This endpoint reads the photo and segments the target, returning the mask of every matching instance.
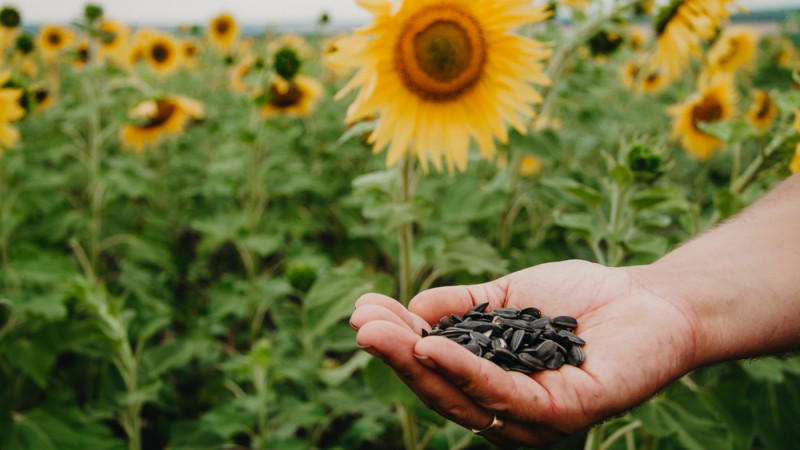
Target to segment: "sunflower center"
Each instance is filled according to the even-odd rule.
[[[230,27],[230,25],[227,20],[221,20],[217,21],[215,26],[216,30],[219,35],[225,35],[228,31]]]
[[[43,89],[39,89],[41,90],[36,90],[34,93],[34,97],[37,104],[40,104],[44,102],[48,99],[49,95],[48,91]]]
[[[718,63],[720,66],[724,66],[731,62],[735,58],[741,47],[739,41],[736,39],[731,39],[728,43],[727,50],[720,58]]]
[[[80,63],[87,63],[89,59],[89,55],[88,48],[84,46],[81,46],[78,50],[77,58]]]
[[[191,44],[188,44],[184,46],[184,54],[187,56],[191,57],[195,55],[196,51],[197,50],[195,46]]]
[[[759,107],[756,113],[756,117],[759,119],[764,119],[769,117],[771,109],[772,103],[771,99],[766,95],[760,98]]]
[[[422,99],[432,101],[448,101],[458,97],[465,91],[472,87],[480,78],[486,61],[486,45],[479,25],[473,17],[449,5],[435,5],[424,8],[408,19],[404,25],[395,48],[394,61],[397,69],[405,86]]]
[[[303,93],[296,85],[292,84],[285,92],[280,92],[274,85],[270,86],[268,93],[269,97],[269,103],[274,106],[280,108],[286,108],[297,104],[302,99]]]
[[[174,103],[166,101],[157,101],[155,114],[148,118],[148,121],[141,128],[156,128],[162,125],[168,121],[176,111],[177,109]]]
[[[62,41],[61,36],[60,34],[56,32],[52,32],[47,36],[47,40],[50,44],[54,46],[58,46],[61,42]]]
[[[158,44],[153,45],[151,49],[151,54],[153,58],[156,62],[161,63],[165,62],[169,58],[170,54],[169,48],[165,45],[161,43],[156,43]]]
[[[715,99],[707,96],[703,101],[692,110],[692,122],[696,129],[700,129],[696,125],[701,122],[714,122],[720,120],[723,115],[723,109],[721,104]]]

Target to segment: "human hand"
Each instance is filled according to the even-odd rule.
[[[358,330],[357,343],[368,352],[386,362],[427,406],[447,418],[467,428],[484,429],[497,416],[504,424],[480,434],[499,446],[523,445],[536,446],[553,443],[608,417],[633,407],[697,366],[695,326],[683,305],[651,293],[634,276],[635,271],[610,268],[582,261],[566,261],[531,267],[485,284],[436,288],[420,293],[410,303],[408,310],[391,298],[377,294],[367,294],[358,299],[350,324]],[[478,357],[454,342],[439,336],[421,338],[421,329],[428,329],[444,315],[463,314],[473,306],[489,301],[488,310],[503,307],[536,307],[549,316],[569,315],[578,319],[577,334],[586,341],[586,360],[579,368],[567,365],[558,370],[548,370],[529,375],[505,371],[490,361]]]

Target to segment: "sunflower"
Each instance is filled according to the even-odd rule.
[[[734,111],[736,96],[731,76],[719,76],[703,83],[698,92],[688,98],[686,102],[671,107],[667,110],[673,118],[672,139],[680,138],[682,146],[693,156],[701,160],[707,160],[717,148],[724,144],[714,137],[707,134],[699,128],[698,124],[714,122],[730,118]]]
[[[262,113],[266,117],[282,114],[301,117],[309,115],[315,106],[323,91],[322,85],[315,79],[301,75],[296,75],[290,82],[278,75],[274,75],[266,94],[266,101],[262,109]]]
[[[270,55],[274,55],[284,49],[290,49],[296,53],[301,59],[309,59],[314,56],[314,52],[304,37],[297,34],[286,33],[278,36],[270,40],[268,45],[267,50]]]
[[[347,75],[351,72],[352,68],[346,64],[342,64],[340,60],[340,53],[339,44],[340,40],[348,39],[348,35],[338,35],[323,41],[322,50],[323,63],[326,70],[331,81]]]
[[[664,76],[670,81],[677,79],[688,65],[691,56],[701,56],[701,43],[713,37],[721,24],[729,18],[728,4],[736,5],[734,0],[673,0],[667,5],[662,7],[654,23],[657,42],[653,62],[654,68],[659,69]]]
[[[21,119],[25,114],[25,109],[19,104],[24,92],[23,89],[14,87],[2,87],[0,90],[0,155],[3,148],[12,148],[19,140],[20,136],[18,130],[11,125],[11,122]],[[10,71],[0,72],[0,86],[4,86],[9,82],[11,74]]]
[[[789,38],[781,37],[777,44],[778,51],[775,57],[775,63],[780,67],[786,69],[792,69],[800,59],[800,55],[792,40]]]
[[[758,34],[753,28],[747,27],[732,27],[725,30],[709,51],[707,55],[706,68],[709,73],[722,72],[734,72],[741,67],[750,65],[755,55],[759,38]]]
[[[192,40],[184,40],[181,44],[180,50],[182,57],[183,64],[187,67],[192,68],[196,67],[197,61],[198,48],[196,43]]]
[[[173,37],[165,33],[157,33],[152,35],[143,47],[143,57],[158,74],[165,75],[170,73],[178,68],[181,57],[178,44]]]
[[[789,165],[789,168],[792,174],[796,174],[796,173],[800,172],[800,142],[798,142],[795,149],[794,153]]]
[[[651,71],[643,76],[642,76],[636,88],[641,92],[652,94],[660,92],[668,85],[668,81],[659,71]]]
[[[145,59],[145,53],[147,45],[152,38],[157,35],[158,32],[151,29],[143,28],[138,30],[133,34],[128,47],[128,53],[126,59],[127,65],[132,67],[137,63]]]
[[[42,27],[38,35],[38,48],[40,48],[45,57],[51,58],[60,51],[70,44],[74,36],[74,32],[68,29],[54,25]]]
[[[521,158],[519,169],[519,173],[524,177],[532,177],[542,172],[543,166],[541,159],[535,156],[531,155],[526,155]]]
[[[245,79],[251,72],[251,68],[254,62],[254,58],[251,55],[244,58],[229,71],[229,84],[234,91],[242,93],[248,91],[248,86],[245,81]]]
[[[590,5],[590,0],[561,0],[560,4],[561,3],[575,9],[584,10]]]
[[[767,129],[774,121],[778,114],[778,108],[771,99],[769,93],[763,90],[757,90],[755,94],[756,98],[754,103],[748,114],[748,118],[753,127],[761,131]]]
[[[98,53],[100,57],[116,62],[121,62],[124,60],[123,51],[128,43],[130,32],[128,28],[117,22],[108,20],[104,20],[99,26],[100,42]]]
[[[222,14],[212,19],[209,25],[209,38],[213,44],[222,50],[226,50],[230,48],[237,38],[239,30],[236,22],[232,15],[228,14]]]
[[[134,150],[140,154],[144,152],[146,148],[156,146],[162,137],[181,134],[191,118],[200,120],[204,118],[204,105],[200,102],[184,96],[170,96],[165,98],[148,100],[140,103],[129,111],[129,117],[138,121],[139,123],[123,125],[120,131],[120,139],[124,148]]]
[[[44,111],[51,107],[55,103],[54,97],[51,91],[45,87],[41,87],[32,89],[32,95],[37,107],[37,111]]]
[[[82,39],[75,50],[74,49],[74,54],[71,53],[74,58],[73,61],[73,65],[75,69],[81,69],[89,63],[90,56],[90,52],[88,42],[86,39]]]
[[[642,50],[645,46],[647,42],[647,32],[644,27],[638,26],[631,26],[629,29],[629,42],[631,47],[633,51],[638,51]]]
[[[507,123],[523,134],[534,112],[529,104],[541,102],[541,95],[528,83],[549,84],[541,62],[552,53],[542,43],[510,33],[509,29],[548,18],[547,4],[533,7],[525,0],[405,0],[395,3],[385,0],[359,0],[359,4],[374,15],[374,22],[353,34],[357,39],[340,43],[340,50],[359,70],[352,79],[337,95],[339,99],[356,88],[361,88],[348,110],[347,121],[351,123],[376,113],[380,116],[370,139],[376,153],[388,146],[387,165],[393,167],[407,152],[416,155],[426,171],[429,157],[439,171],[443,156],[451,172],[455,168],[466,170],[471,136],[485,157],[490,159],[495,153],[494,137],[507,142]]]
[[[636,81],[639,74],[641,70],[638,64],[631,62],[629,62],[622,65],[619,72],[620,80],[624,87],[630,89],[634,87]]]

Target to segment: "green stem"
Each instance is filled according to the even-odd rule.
[[[644,1],[645,0],[629,0],[621,3],[616,4],[606,13],[584,23],[581,29],[577,30],[573,38],[564,43],[558,48],[548,64],[546,71],[547,76],[552,80],[552,84],[543,88],[542,91],[543,102],[539,109],[540,114],[549,115],[551,107],[554,103],[555,84],[560,77],[566,66],[566,62],[571,55],[574,55],[577,48],[583,45],[595,34],[599,31],[604,24],[618,15],[624,10]]]
[[[413,413],[403,406],[397,403],[396,407],[399,417],[403,434],[404,449],[409,450],[419,450],[418,441],[418,432],[416,423],[416,419]]]
[[[413,241],[413,222],[409,220],[398,226],[399,256],[399,299],[403,305],[407,306],[412,296],[412,283],[411,252]],[[412,157],[408,156],[403,159],[400,168],[400,182],[399,203],[402,205],[408,205],[412,202],[413,195],[411,183],[411,179],[413,168],[413,161]]]
[[[604,440],[600,446],[598,450],[608,450],[613,443],[620,438],[624,436],[626,437],[631,436],[633,431],[642,426],[642,422],[638,420],[630,423],[617,430]]]
[[[584,450],[600,450],[601,443],[603,442],[603,438],[605,429],[605,424],[600,424],[590,429],[587,436],[584,446]]]
[[[510,243],[514,222],[521,209],[519,198],[517,194],[520,176],[520,168],[522,160],[522,155],[520,151],[515,151],[511,162],[507,168],[510,172],[509,181],[507,188],[507,200],[500,221],[500,229],[498,243],[500,249],[506,249]]]
[[[796,130],[792,127],[788,127],[783,133],[778,133],[767,146],[759,154],[751,163],[738,179],[732,182],[730,189],[732,194],[737,195],[743,191],[753,180],[758,172],[766,162],[771,155],[784,143],[786,139],[795,134]]]

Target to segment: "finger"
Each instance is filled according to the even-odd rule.
[[[419,334],[419,330],[414,330],[409,324],[396,314],[383,306],[371,304],[367,304],[361,306],[352,313],[350,320],[350,325],[358,331],[364,324],[373,321],[380,320],[390,322],[414,332],[415,334]]]
[[[373,293],[363,294],[356,302],[355,307],[356,311],[365,306],[369,305],[382,307],[394,314],[409,326],[413,330],[419,335],[422,328],[430,330],[429,324],[416,315],[409,312],[401,303],[390,297],[381,294]]]
[[[506,296],[507,279],[505,277],[488,283],[473,285],[452,286],[435,288],[424,291],[415,296],[409,304],[409,310],[431,324],[438,322],[443,316],[454,314],[463,314],[476,305],[489,302],[489,309],[501,307],[505,304]]]
[[[478,429],[485,428],[495,414],[505,422],[500,429],[490,430],[481,435],[497,445],[506,445],[510,442],[521,442],[531,445],[542,445],[562,440],[566,434],[537,425],[536,420],[530,420],[526,423],[517,420],[516,403],[526,403],[527,397],[521,399],[515,385],[529,383],[536,384],[528,376],[515,372],[506,372],[493,363],[477,357],[459,345],[445,338],[435,336],[418,340],[414,350],[423,364],[430,366],[448,382],[456,385],[461,395],[465,394],[481,409],[490,412],[489,419]],[[441,360],[436,357],[446,355],[449,360],[457,361],[460,366],[452,371],[439,365]],[[547,416],[546,410],[539,410],[539,417]],[[466,372],[457,372],[466,368]],[[433,409],[440,410],[433,404]]]
[[[407,328],[392,322],[376,320],[368,322],[361,327],[357,335],[357,343],[369,353],[381,359],[393,368],[397,374],[427,406],[447,418],[467,428],[482,428],[491,422],[493,415],[477,405],[455,386],[439,374],[422,364],[413,354],[414,347],[421,338],[413,333]],[[475,357],[467,351],[467,356]]]

